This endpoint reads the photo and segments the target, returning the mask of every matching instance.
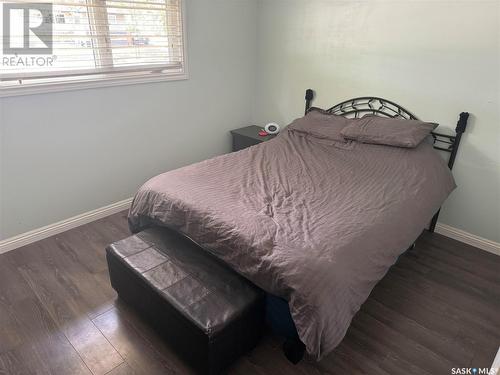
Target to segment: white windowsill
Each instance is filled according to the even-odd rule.
[[[58,82],[21,85],[7,88],[0,88],[0,98],[5,97],[10,97],[37,94],[58,92],[79,90],[106,87],[129,85],[167,81],[171,81],[184,80],[188,79],[188,72],[175,74],[155,73],[149,73],[142,75],[115,77],[102,77],[90,79],[85,79],[68,82]]]

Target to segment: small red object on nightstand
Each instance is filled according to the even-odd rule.
[[[267,136],[268,134],[266,131],[262,130],[258,132],[259,136]]]

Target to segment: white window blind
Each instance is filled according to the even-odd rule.
[[[52,54],[6,54],[3,48],[0,81],[0,88],[12,88],[17,86],[56,83],[74,82],[103,79],[146,76],[150,74],[163,75],[182,75],[185,71],[185,65],[183,29],[182,0],[54,0],[14,0],[7,3],[24,5],[36,3],[51,3],[51,15],[43,17],[40,12],[30,15],[29,23],[36,23],[36,17],[44,19],[52,24]],[[11,20],[10,31],[7,36],[4,29],[3,44],[10,38],[10,43],[22,46],[24,35],[22,25],[17,25]]]

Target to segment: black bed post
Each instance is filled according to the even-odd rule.
[[[467,126],[467,122],[469,117],[469,113],[467,112],[460,113],[455,132],[456,132],[455,140],[453,141],[453,145],[449,159],[448,163],[448,167],[452,170],[458,150],[460,143],[462,135],[465,131]],[[429,228],[429,232],[434,232],[437,222],[439,216],[440,210],[433,216]]]
[[[448,165],[450,169],[450,171],[453,167],[456,156],[460,143],[462,135],[465,131],[467,126],[467,122],[469,117],[469,113],[467,112],[464,112],[460,113],[458,122],[456,128],[456,135],[452,151],[449,160]]]
[[[305,114],[307,114],[307,112],[309,109],[311,105],[311,101],[313,100],[314,96],[314,91],[311,89],[307,89],[305,95],[305,102],[306,100],[305,109]]]

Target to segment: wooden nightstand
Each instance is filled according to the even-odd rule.
[[[238,151],[245,148],[258,144],[271,139],[275,137],[275,135],[261,136],[258,133],[264,128],[254,125],[249,126],[237,129],[231,131],[233,141],[232,146],[232,151]]]

